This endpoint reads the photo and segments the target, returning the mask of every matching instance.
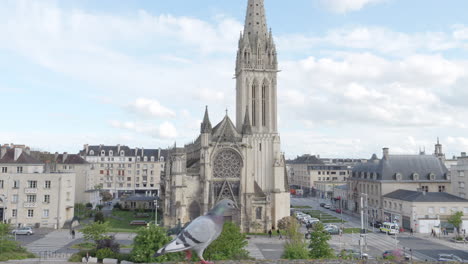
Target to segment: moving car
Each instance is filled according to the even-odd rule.
[[[341,258],[345,256],[348,256],[354,259],[369,259],[369,255],[366,253],[362,253],[362,256],[359,251],[352,249],[345,249],[340,252],[339,257]]]
[[[329,204],[325,204],[323,207],[327,209],[330,209],[331,205]]]
[[[325,205],[325,203],[320,203],[320,207],[324,207]]]
[[[369,225],[375,227],[375,228],[379,228],[383,225],[382,222],[378,221],[373,221],[375,222],[369,222]]]
[[[451,254],[439,254],[438,257],[438,261],[441,262],[467,262],[465,261],[459,257],[455,255]]]
[[[32,228],[30,227],[23,227],[19,228],[12,230],[11,234],[24,235],[30,235],[34,234],[34,232]]]
[[[398,224],[394,223],[386,222],[384,222],[380,228],[380,232],[381,232],[389,234],[398,234],[399,232],[399,228]]]
[[[338,208],[334,211],[337,213],[342,213],[342,210]]]

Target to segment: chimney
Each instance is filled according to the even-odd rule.
[[[118,151],[117,151],[120,156],[120,144],[117,144],[117,147]]]
[[[21,155],[23,150],[22,148],[14,148],[14,158],[15,162]]]
[[[30,149],[31,148],[27,147],[25,149],[26,154],[30,155]]]
[[[382,158],[384,159],[388,159],[389,155],[389,148],[383,148],[383,154]]]
[[[461,157],[464,158],[466,157],[466,152],[461,152]]]
[[[88,154],[89,150],[89,145],[88,144],[84,144],[85,154],[86,156]]]
[[[144,156],[144,148],[142,148],[142,156]]]
[[[138,156],[138,152],[139,150],[137,146],[135,149],[135,156]]]
[[[59,153],[58,152],[55,152],[54,156],[54,160],[56,163],[59,155]]]
[[[64,152],[63,155],[62,159],[62,163],[66,163],[65,162],[68,157],[68,153],[66,152]]]

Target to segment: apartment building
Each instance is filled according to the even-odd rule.
[[[299,156],[296,159],[287,161],[287,168],[289,179],[291,189],[299,189],[303,190],[303,194],[307,196],[307,195],[311,195],[315,193],[314,189],[315,189],[314,183],[318,178],[311,177],[309,167],[316,165],[324,165],[324,163],[315,156],[306,154],[305,155]]]
[[[449,172],[440,158],[435,155],[426,155],[422,153],[419,155],[389,155],[389,148],[384,148],[381,160],[374,154],[369,162],[358,165],[353,168],[351,177],[349,177],[348,187],[350,204],[349,205],[350,210],[357,212],[360,210],[360,200],[362,196],[364,199],[369,219],[383,220],[385,219],[383,211],[383,196],[398,189],[415,191],[420,190],[427,192],[450,192],[451,188],[451,177]]]
[[[106,190],[113,194],[116,199],[124,194],[131,195],[135,194],[154,195],[159,195],[161,174],[164,170],[165,150],[157,149],[134,148],[134,149],[124,146],[119,145],[113,146],[95,145],[91,146],[86,144],[79,154],[85,161],[91,164],[91,170],[95,170],[93,183],[100,186],[102,190]]]
[[[30,155],[30,149],[23,145],[12,145],[2,145],[0,153],[0,195],[1,199],[0,204],[1,219],[16,226],[29,226],[59,228],[63,227],[65,223],[73,218],[74,214],[75,192],[75,173],[71,172],[65,172],[61,173],[45,171],[45,164]]]
[[[452,189],[452,194],[456,195],[462,198],[468,198],[467,192],[468,188],[468,158],[466,154],[466,152],[462,152],[460,156],[456,160],[456,164],[451,166],[450,171],[451,171]]]
[[[312,165],[308,167],[310,178],[313,182],[313,186],[318,197],[326,199],[330,199],[334,197],[334,194],[333,194],[335,186],[338,186],[346,184],[348,178],[349,178],[352,167],[345,165]]]

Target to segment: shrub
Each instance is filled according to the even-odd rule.
[[[96,247],[98,250],[107,248],[111,250],[112,252],[116,253],[120,253],[120,244],[116,241],[114,236],[111,236],[108,238],[96,241],[97,247]]]
[[[287,241],[284,248],[283,258],[288,259],[308,259],[309,255],[309,252],[307,248],[307,244],[302,239],[303,235],[299,230],[300,226],[296,220],[292,216],[290,220],[289,218],[287,229],[286,228],[287,236]]]
[[[93,241],[95,242],[101,240],[108,239],[108,236],[105,234],[109,232],[109,224],[105,222],[103,223],[99,222],[95,222],[84,226],[80,231],[83,235],[84,239],[89,241]]]
[[[93,207],[92,203],[88,202],[89,203],[86,203],[85,207],[88,208],[92,208]]]
[[[134,239],[134,246],[132,251],[130,255],[132,261],[140,263],[162,262],[182,260],[182,256],[180,253],[174,254],[168,254],[155,258],[153,256],[158,250],[171,241],[171,237],[166,235],[166,230],[151,223],[149,227],[142,227],[137,230],[137,235]]]
[[[99,211],[99,212],[96,213],[94,217],[94,222],[98,222],[102,223],[105,222],[105,218],[103,213]]]
[[[121,204],[117,202],[118,203],[114,204],[113,209],[116,209],[121,210],[122,209],[122,205]]]
[[[100,211],[101,209],[102,211],[102,209],[104,206],[100,204],[95,207]]]
[[[313,230],[310,235],[311,236],[310,241],[309,247],[310,251],[310,256],[312,259],[316,259],[333,258],[334,256],[333,250],[328,243],[331,238],[330,234],[324,230],[324,227],[322,223],[318,223],[314,225]]]
[[[110,248],[103,248],[96,251],[96,257],[101,260],[105,258],[112,258],[116,255],[115,254]]]
[[[291,225],[293,222],[297,223],[297,220],[292,216],[288,216],[278,220],[278,221],[277,225],[279,229],[284,230],[288,230]]]
[[[231,222],[226,222],[223,227],[223,230],[220,236],[205,250],[204,257],[211,260],[233,260],[250,259],[248,252],[244,248],[248,243],[246,239],[246,235],[241,233],[239,227],[235,224]]]

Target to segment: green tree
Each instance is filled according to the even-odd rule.
[[[134,239],[134,245],[133,249],[131,253],[131,257],[132,261],[140,263],[144,262],[145,263],[175,261],[184,259],[180,253],[175,254],[168,254],[155,258],[153,256],[158,250],[171,241],[171,237],[166,235],[166,230],[161,227],[150,224],[149,227],[142,227],[137,230],[137,235]]]
[[[108,239],[110,237],[106,234],[110,231],[109,223],[105,222],[95,222],[84,226],[80,231],[82,233],[85,240],[92,241],[96,242],[100,240]]]
[[[240,228],[235,224],[231,222],[226,222],[223,227],[223,230],[220,236],[205,250],[204,255],[205,259],[216,260],[233,260],[248,259],[250,258],[248,252],[244,248],[248,243],[246,239],[246,235],[240,232]]]
[[[463,212],[459,211],[456,212],[451,214],[450,218],[449,216],[448,223],[452,224],[457,230],[457,237],[460,237],[460,228],[463,221],[462,218],[464,216]]]
[[[102,201],[105,202],[111,201],[113,198],[112,194],[108,191],[101,191],[100,194]]]
[[[315,259],[320,259],[333,258],[334,256],[333,250],[328,243],[331,238],[330,234],[324,230],[324,227],[322,223],[315,224],[311,235],[309,247],[310,250],[309,254],[310,258]]]
[[[288,216],[278,220],[278,221],[277,225],[280,230],[288,230],[292,223],[296,223],[296,227],[297,225],[297,220],[292,216]]]
[[[105,218],[103,213],[100,211],[99,211],[95,214],[94,218],[94,222],[98,222],[103,223],[105,222]]]
[[[283,227],[287,227],[285,229],[287,233],[287,241],[284,248],[283,258],[288,259],[309,259],[309,252],[307,248],[307,244],[303,241],[303,234],[299,231],[300,225],[294,217],[285,217],[279,221],[278,226],[280,226],[280,222],[282,222]]]

